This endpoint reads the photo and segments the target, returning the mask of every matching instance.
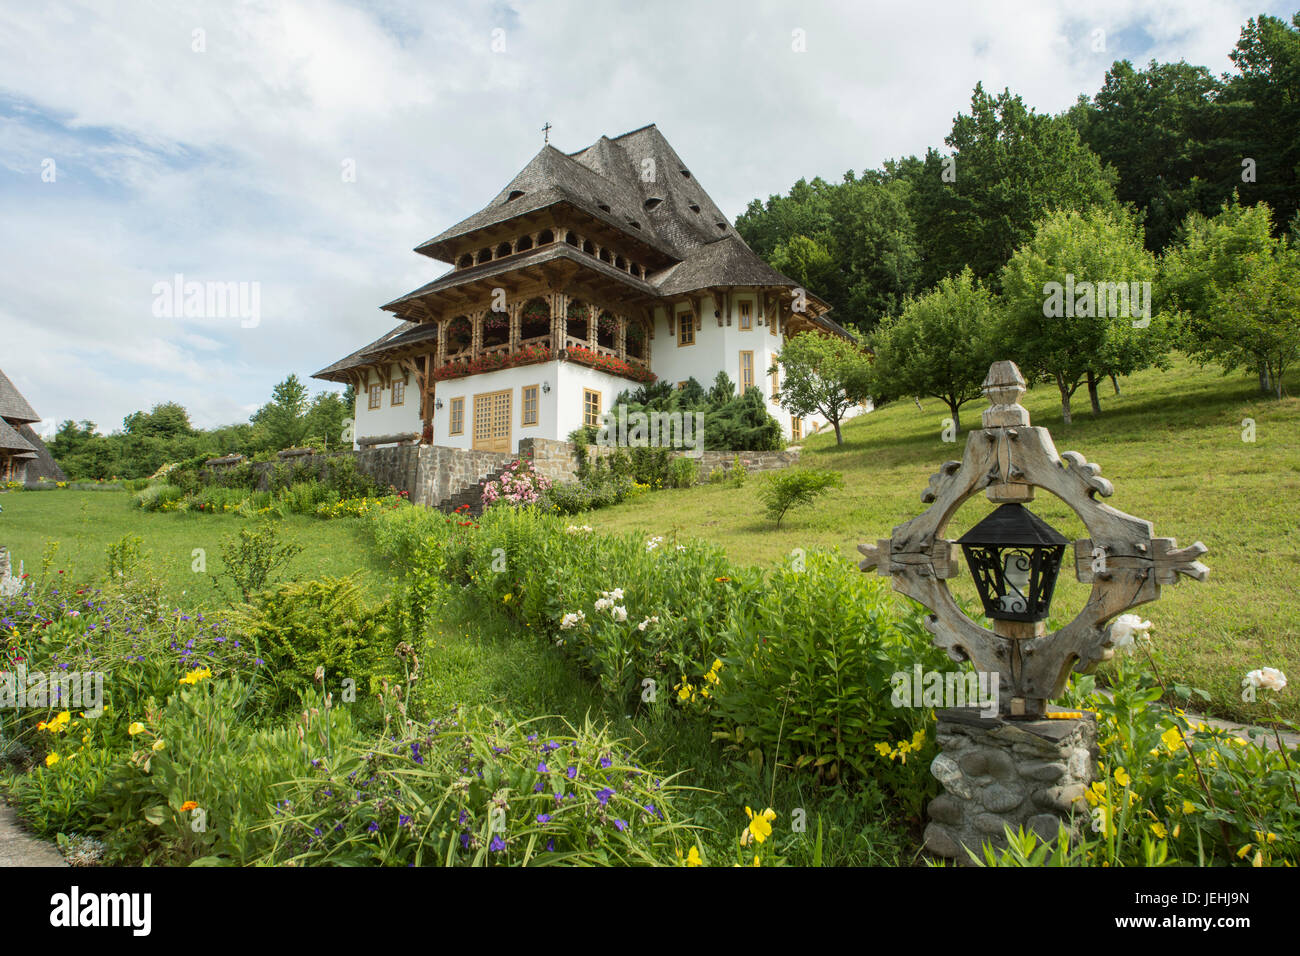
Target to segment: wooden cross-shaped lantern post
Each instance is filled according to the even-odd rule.
[[[860,546],[862,570],[889,576],[895,589],[929,608],[926,627],[954,661],[971,661],[977,671],[998,674],[998,718],[976,718],[962,711],[940,711],[938,733],[941,750],[931,769],[948,790],[931,803],[927,845],[941,855],[961,857],[960,846],[1001,834],[988,823],[991,812],[1014,824],[1027,824],[1054,840],[1058,817],[1071,821],[1082,790],[1092,778],[1095,720],[1047,720],[1047,702],[1063,693],[1071,672],[1088,673],[1113,655],[1110,620],[1130,608],[1157,599],[1161,585],[1173,585],[1182,574],[1205,582],[1209,570],[1196,559],[1208,551],[1199,541],[1181,550],[1173,539],[1153,537],[1152,524],[1098,502],[1114,490],[1096,466],[1074,451],[1058,455],[1047,428],[1030,426],[1028,411],[1019,404],[1026,382],[1013,362],[994,362],[982,387],[991,404],[982,415],[982,428],[969,433],[962,461],[945,461],[921,497],[929,509],[894,529],[891,538]],[[1090,537],[1073,542],[1076,579],[1092,588],[1088,603],[1072,621],[1053,633],[1046,630],[1047,609],[1066,540],[1022,506],[1033,500],[1036,487],[1051,492],[1076,511]],[[958,548],[964,548],[993,629],[984,628],[961,612],[945,582],[959,573]],[[942,537],[958,507],[982,490],[999,508],[958,542]],[[988,541],[1002,529],[1014,540]]]
[[[1026,382],[1014,362],[994,362],[982,387],[991,404],[982,414],[983,429],[970,432],[962,461],[945,461],[921,497],[931,507],[927,511],[894,529],[891,539],[859,545],[861,569],[891,576],[893,588],[913,598],[932,611],[926,623],[936,642],[956,661],[970,660],[978,670],[999,673],[1004,711],[1015,717],[1042,715],[1047,701],[1063,693],[1070,672],[1087,673],[1113,654],[1107,622],[1127,609],[1158,599],[1160,586],[1175,583],[1180,573],[1204,582],[1210,572],[1196,559],[1208,551],[1200,541],[1180,550],[1174,539],[1153,537],[1151,523],[1099,503],[1095,496],[1109,497],[1114,490],[1096,466],[1074,451],[1058,455],[1047,428],[1030,426],[1028,411],[1019,404]],[[996,504],[1022,504],[1033,500],[1035,487],[1052,492],[1076,512],[1091,537],[1073,542],[1077,580],[1093,587],[1086,607],[1062,629],[1048,634],[1043,621],[995,620],[992,632],[968,618],[953,600],[944,580],[959,574],[958,543],[941,536],[958,507],[981,490]]]

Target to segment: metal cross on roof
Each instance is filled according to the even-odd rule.
[[[549,143],[549,131],[553,126],[547,121],[542,129],[544,133],[544,145]]]

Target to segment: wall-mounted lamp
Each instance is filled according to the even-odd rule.
[[[542,382],[542,389],[543,393],[548,393],[552,390],[549,382]]]
[[[434,406],[436,410],[441,410],[444,404],[441,398],[437,398],[435,401]]]

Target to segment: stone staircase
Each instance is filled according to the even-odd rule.
[[[483,506],[481,497],[483,486],[488,482],[498,480],[510,466],[509,462],[500,466],[477,480],[464,486],[456,492],[436,505],[439,510],[450,513],[454,512],[463,506],[468,505],[467,514],[472,517],[479,517],[483,511]]]

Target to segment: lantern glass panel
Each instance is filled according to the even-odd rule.
[[[1065,538],[1022,505],[1011,503],[1000,506],[959,540],[979,593],[986,616],[996,620],[1034,622],[1044,620],[1048,616],[1052,595],[1067,542]]]

